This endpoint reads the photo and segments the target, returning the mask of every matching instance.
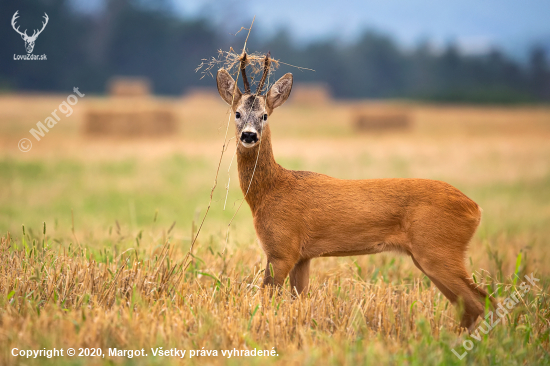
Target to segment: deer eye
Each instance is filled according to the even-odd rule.
[[[266,121],[267,121],[268,115],[266,114],[263,115],[263,120]]]
[[[236,118],[239,119],[241,117],[240,112],[236,112],[235,115]]]

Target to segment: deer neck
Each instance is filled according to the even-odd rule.
[[[271,135],[269,125],[264,128],[261,139],[261,143],[257,143],[253,148],[246,148],[237,141],[237,158],[240,186],[243,194],[253,213],[257,210],[266,194],[271,190],[282,172],[283,168],[277,164],[274,158],[271,142]]]

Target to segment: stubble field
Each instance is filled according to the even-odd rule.
[[[27,131],[50,114],[66,96],[0,96],[0,361],[1,365],[160,364],[401,364],[414,365],[446,364],[550,364],[549,348],[550,228],[550,109],[542,107],[473,107],[408,105],[413,128],[394,132],[356,132],[350,122],[358,103],[342,102],[325,105],[287,104],[276,111],[270,119],[275,158],[285,168],[317,171],[340,178],[418,177],[444,180],[456,186],[483,208],[482,223],[470,245],[466,264],[478,282],[485,283],[500,301],[523,290],[520,285],[531,272],[539,279],[489,333],[478,332],[478,339],[458,330],[457,311],[407,257],[392,253],[371,256],[313,259],[310,291],[304,299],[293,300],[287,283],[282,295],[270,299],[259,289],[266,260],[255,238],[250,211],[245,203],[227,229],[242,199],[234,161],[229,169],[235,147],[233,138],[224,154],[210,210],[195,246],[192,263],[184,270],[182,261],[207,209],[227,124],[227,110],[217,96],[201,95],[184,99],[163,99],[159,102],[175,111],[179,133],[164,139],[90,138],[81,133],[87,109],[119,102],[88,95],[78,102],[71,117],[65,117],[38,142]],[[77,357],[37,358],[12,357],[13,350],[38,350],[75,348]],[[268,350],[269,356],[222,356],[222,351],[239,351]],[[109,349],[146,351],[147,356],[129,357],[109,355]],[[157,355],[160,348],[186,350],[185,358]],[[32,139],[33,149],[25,154],[17,149],[17,142],[25,137]],[[100,349],[104,357],[78,356],[78,348]]]

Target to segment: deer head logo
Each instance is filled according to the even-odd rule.
[[[19,26],[16,27],[16,20],[19,16],[17,10],[12,18],[11,24],[14,30],[19,34],[20,34],[25,43],[25,47],[28,54],[32,53],[37,38],[47,25],[49,19],[46,13],[45,13],[44,17],[46,22],[42,22],[42,27],[39,31],[35,29],[32,36],[28,36],[26,33],[27,29],[23,32],[19,31]]]

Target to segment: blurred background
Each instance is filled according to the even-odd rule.
[[[426,0],[377,2],[352,1],[320,6],[314,1],[295,2],[284,0],[272,6],[258,1],[102,0],[79,1],[60,0],[2,1],[1,47],[7,54],[0,61],[0,91],[62,91],[80,84],[93,93],[105,93],[109,78],[119,75],[142,76],[150,79],[153,93],[161,95],[180,95],[195,86],[211,86],[211,80],[201,80],[194,71],[201,59],[215,55],[217,50],[232,46],[239,50],[243,39],[234,36],[241,26],[248,27],[255,14],[257,18],[248,49],[263,52],[272,51],[274,57],[288,63],[316,70],[301,73],[298,81],[326,83],[335,98],[401,98],[452,102],[495,103],[548,102],[550,98],[550,74],[547,55],[550,50],[550,3],[543,1],[533,1],[526,6],[515,1],[448,1],[444,3]],[[18,20],[21,30],[39,28],[42,14],[46,12],[51,18],[46,30],[37,39],[35,54],[47,54],[48,62],[34,63],[16,62],[8,55],[24,52],[22,41],[10,26],[10,19],[17,9],[21,16]]]
[[[484,219],[475,241],[489,251],[473,251],[473,263],[500,262],[500,268],[512,268],[518,251],[537,250],[534,262],[546,258],[542,248],[550,243],[550,37],[550,2],[448,0],[443,2],[425,0],[353,1],[323,5],[313,1],[281,1],[270,3],[257,1],[101,0],[19,0],[0,0],[0,50],[0,230],[20,233],[22,224],[36,234],[46,225],[50,236],[65,245],[73,240],[73,227],[82,242],[99,247],[106,245],[130,246],[153,226],[172,233],[177,243],[186,248],[207,207],[227,126],[228,111],[215,90],[215,79],[196,70],[201,61],[217,56],[219,50],[241,52],[248,28],[256,15],[248,46],[249,52],[271,52],[273,57],[291,65],[280,64],[273,77],[292,71],[295,82],[290,100],[270,118],[276,160],[286,168],[312,170],[341,178],[419,177],[444,180],[458,187],[484,208]],[[200,240],[214,246],[223,245],[227,225],[243,198],[237,182],[234,139],[223,157],[210,211]],[[26,55],[23,39],[12,29],[11,18],[19,10],[19,29],[39,29],[45,12],[50,22],[36,40],[34,55],[47,54],[47,61],[14,60],[14,55]],[[83,93],[70,116],[64,116],[38,142],[28,131],[47,119],[72,92],[75,86]],[[231,245],[250,247],[255,241],[249,209],[244,205],[231,225]],[[21,138],[31,139],[33,149],[24,153],[17,148]]]

